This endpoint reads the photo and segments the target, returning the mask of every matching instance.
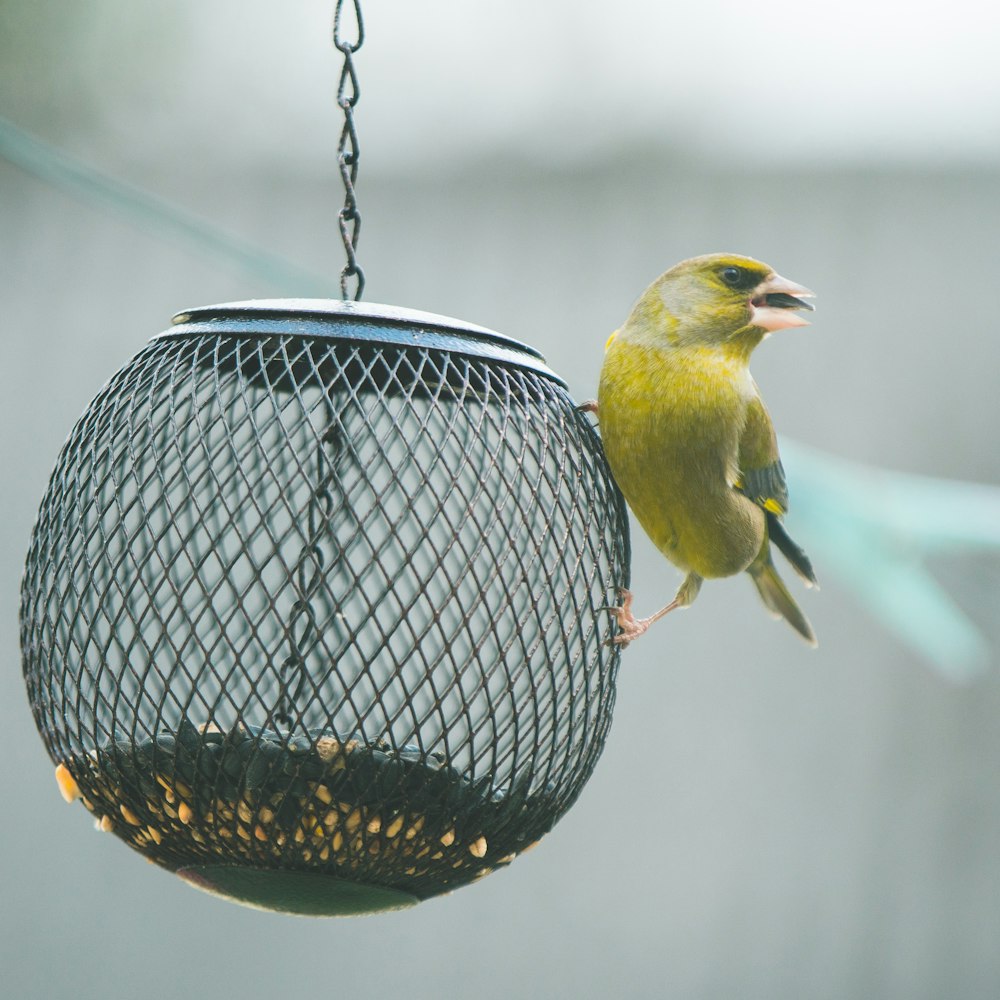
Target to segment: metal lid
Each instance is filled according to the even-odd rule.
[[[153,339],[224,333],[245,336],[291,335],[442,350],[516,365],[541,374],[564,386],[564,381],[546,365],[544,357],[534,348],[484,327],[440,315],[388,305],[340,300],[339,299],[266,299],[210,305],[182,311],[173,317],[172,326]]]

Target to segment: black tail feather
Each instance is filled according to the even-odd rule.
[[[810,586],[819,586],[810,560],[802,548],[791,539],[778,517],[770,512],[766,512],[768,534],[771,541],[785,557],[800,577]]]

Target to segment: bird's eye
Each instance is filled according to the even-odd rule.
[[[753,283],[753,276],[743,268],[732,266],[728,266],[721,269],[719,274],[724,283],[730,287],[737,290],[745,290],[750,288]]]

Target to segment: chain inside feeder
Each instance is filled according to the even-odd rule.
[[[576,799],[600,755],[610,723],[618,658],[606,606],[628,576],[627,518],[593,430],[539,354],[512,339],[458,321],[390,307],[321,300],[273,300],[208,307],[181,314],[100,391],[63,447],[37,518],[23,582],[21,621],[24,671],[33,709],[66,798],[80,797],[100,827],[197,886],[254,905],[300,913],[351,913],[405,906],[472,881],[508,862],[544,835]]]

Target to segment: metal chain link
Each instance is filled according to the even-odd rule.
[[[333,514],[334,502],[331,486],[334,480],[334,469],[325,451],[329,437],[329,428],[318,440],[316,450],[316,486],[311,492],[307,508],[307,537],[292,573],[297,596],[284,633],[291,652],[281,664],[279,676],[279,696],[274,718],[279,725],[292,728],[295,703],[300,697],[308,675],[307,656],[319,638],[313,600],[324,582],[326,559],[322,546]],[[331,427],[332,409],[328,401],[326,409],[327,427]]]
[[[331,432],[333,416],[331,404],[327,399],[326,429],[317,444],[316,461],[316,484],[308,502],[306,539],[293,571],[296,595],[285,631],[290,652],[280,666],[278,702],[273,715],[277,724],[292,728],[294,721],[295,702],[300,698],[308,676],[307,656],[319,638],[313,600],[324,582],[326,559],[322,546],[333,512],[334,500],[331,488],[334,478],[333,468],[325,450]],[[359,0],[337,0],[334,13],[333,44],[344,56],[337,91],[337,103],[345,116],[338,146],[338,164],[345,191],[345,200],[338,219],[347,261],[340,275],[341,298],[361,299],[365,281],[364,273],[357,260],[356,251],[361,222],[354,187],[357,178],[359,151],[354,112],[360,93],[353,57],[364,41],[364,29]],[[353,31],[350,24],[345,25],[345,5],[353,9]],[[353,294],[348,290],[353,280]]]
[[[347,258],[347,262],[340,274],[341,297],[345,300],[349,298],[360,300],[365,282],[364,273],[357,261],[356,251],[361,221],[354,188],[357,177],[359,150],[357,134],[354,121],[354,110],[360,95],[354,57],[364,40],[364,30],[359,0],[337,0],[334,17],[333,39],[335,48],[342,53],[344,58],[337,91],[337,102],[345,117],[338,147],[338,163],[345,191],[345,202],[338,216],[340,230]],[[344,25],[344,6],[353,8],[354,31]],[[353,294],[348,293],[353,278]]]

